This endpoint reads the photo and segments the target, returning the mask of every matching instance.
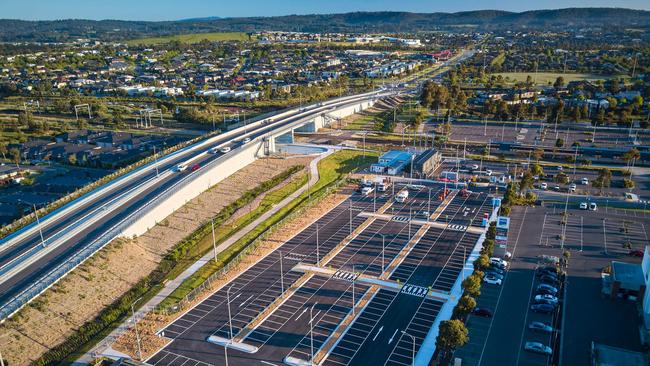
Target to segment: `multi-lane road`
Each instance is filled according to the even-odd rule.
[[[71,257],[90,245],[95,240],[120,223],[132,217],[164,193],[202,173],[202,169],[195,171],[176,172],[173,168],[181,163],[204,167],[209,164],[218,164],[225,154],[234,154],[246,136],[254,141],[259,140],[277,130],[338,108],[386,95],[392,92],[378,92],[340,98],[306,107],[288,111],[199,143],[159,159],[80,198],[41,219],[39,225],[33,224],[0,241],[0,318],[4,318],[16,310],[16,297],[27,293],[53,270],[61,268]],[[231,152],[223,153],[217,150],[227,146],[231,148]],[[210,148],[216,148],[216,153],[207,153]]]
[[[433,184],[430,202],[428,187],[415,188],[407,202],[395,203],[391,194],[364,197],[356,194],[320,218],[301,232],[164,328],[159,335],[170,339],[170,343],[146,362],[155,365],[224,365],[226,360],[223,346],[208,342],[208,338],[232,339],[257,348],[256,352],[248,353],[233,349],[228,350],[229,365],[259,364],[264,366],[295,362],[308,364],[313,355],[321,365],[407,365],[411,363],[413,346],[409,337],[414,336],[416,352],[420,349],[444,302],[444,298],[454,285],[479,236],[476,232],[456,229],[479,219],[492,208],[487,194],[479,192],[466,197],[455,193],[442,203],[438,198],[443,186]],[[400,219],[424,210],[431,210],[436,227]],[[301,272],[295,268],[299,265],[330,269],[331,275]],[[377,287],[363,278],[380,279],[386,282],[404,286],[391,288]],[[369,219],[368,214],[387,206],[384,218]],[[298,278],[306,275],[307,279],[298,283]],[[272,305],[279,297],[282,301]]]

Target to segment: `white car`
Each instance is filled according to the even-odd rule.
[[[507,268],[508,266],[508,262],[500,258],[496,257],[492,257],[491,259],[490,257],[490,263],[500,267],[504,267]]]
[[[483,278],[483,282],[490,284],[499,285],[501,285],[502,284],[502,280],[498,278],[493,276],[488,275]]]
[[[479,166],[475,164],[471,166],[471,169],[474,170],[478,170],[479,168]]]
[[[586,210],[588,209],[588,205],[587,202],[581,202],[579,207],[580,207],[581,210]]]
[[[589,205],[589,210],[593,211],[597,211],[597,204],[595,202],[591,202]]]
[[[187,169],[187,165],[183,164],[178,164],[175,168],[176,171],[178,172],[182,172],[186,170]]]
[[[550,302],[557,305],[558,301],[558,298],[552,295],[546,294],[540,294],[535,296],[535,301],[538,302],[544,301],[549,302]]]
[[[583,185],[588,185],[589,183],[589,182],[588,178],[582,178],[581,183]]]
[[[242,144],[246,144],[250,142],[252,140],[248,137],[247,137],[242,140]]]
[[[546,355],[552,355],[553,352],[551,348],[539,342],[526,342],[525,345],[524,349],[527,351]]]
[[[571,184],[569,187],[569,192],[575,192],[576,188],[577,188],[576,184]]]
[[[224,147],[220,149],[221,153],[226,153],[232,150],[231,149],[230,147]]]
[[[214,154],[218,153],[219,151],[220,150],[216,147],[212,147],[214,148],[210,148],[208,151],[209,153]]]
[[[545,183],[541,183],[540,187],[542,190],[546,190],[548,187],[547,183],[543,182]]]

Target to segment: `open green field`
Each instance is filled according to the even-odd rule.
[[[507,72],[505,73],[497,73],[492,75],[501,75],[504,79],[508,77],[511,82],[525,82],[528,75],[529,75],[535,80],[538,85],[545,85],[554,83],[558,76],[563,76],[565,83],[568,83],[572,81],[593,80],[606,80],[615,77],[621,77],[624,75],[618,76],[606,76],[594,74],[576,73],[568,73],[564,74],[560,73],[544,72],[540,72],[536,74],[532,72]]]
[[[143,38],[130,40],[125,43],[133,45],[138,44],[158,44],[167,43],[173,41],[178,41],[182,43],[197,43],[203,40],[214,41],[246,41],[249,39],[247,34],[243,32],[215,32],[211,33],[202,33],[186,34],[158,37]]]

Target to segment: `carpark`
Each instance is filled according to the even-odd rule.
[[[409,186],[409,199],[403,203],[394,202],[391,192],[378,192],[365,196],[356,193],[351,196],[353,211],[349,212],[350,202],[344,202],[210,296],[162,330],[160,335],[171,339],[170,343],[146,362],[154,365],[201,364],[220,365],[224,363],[224,347],[205,341],[210,335],[230,339],[232,334],[244,343],[259,348],[254,354],[232,349],[227,350],[229,364],[244,364],[252,361],[268,364],[280,364],[288,357],[308,361],[312,354],[319,355],[322,364],[334,365],[361,364],[410,364],[413,357],[413,338],[416,352],[421,347],[447,296],[457,279],[469,254],[475,245],[479,235],[465,231],[471,222],[477,225],[484,214],[492,211],[491,201],[485,193],[461,195],[454,189],[442,208],[439,196],[445,186],[439,184],[430,186]],[[304,273],[293,268],[297,264],[335,270],[331,276],[308,272],[306,280],[296,285],[294,291],[286,292]],[[370,213],[388,202],[392,202],[386,213],[391,216],[371,219],[368,227],[346,239],[357,228],[369,218],[360,212]],[[398,283],[399,292],[389,285],[374,286],[359,280],[360,275],[366,278],[384,278],[387,284]],[[450,225],[422,226],[427,217],[416,217],[420,211],[428,211],[432,221],[445,216],[438,222]],[[371,351],[379,344],[384,344],[380,353]],[[342,322],[351,315],[352,322],[348,327]],[[265,314],[256,324],[250,325],[261,314]],[[409,217],[419,221],[416,225],[409,222]],[[408,220],[393,220],[404,216]],[[279,267],[282,260],[283,277]],[[353,300],[357,305],[353,314]],[[404,186],[395,187],[396,193]]]
[[[580,210],[570,205],[565,219],[563,202],[555,206],[517,207],[512,209],[508,249],[514,257],[501,286],[483,284],[477,307],[491,309],[494,317],[482,318],[471,315],[468,321],[471,342],[455,352],[455,357],[463,359],[463,365],[544,365],[553,364],[574,365],[588,364],[591,341],[637,351],[641,350],[638,331],[638,318],[635,304],[631,301],[606,299],[601,293],[601,272],[612,260],[639,263],[641,259],[627,255],[630,250],[644,248],[647,243],[645,215],[636,215],[628,210],[616,209],[593,211]],[[530,311],[540,279],[535,274],[543,255],[561,257],[565,249],[570,253],[564,289],[560,289],[560,304],[552,314],[542,314]],[[524,344],[530,341],[539,342],[552,348],[554,354],[550,357],[524,350]],[[528,327],[532,321],[544,322],[555,329],[552,333],[533,331]]]

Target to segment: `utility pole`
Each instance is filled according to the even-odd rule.
[[[384,252],[385,254],[385,234],[380,234],[382,233],[378,234],[382,237],[382,270],[381,272],[383,273],[385,269],[385,257]]]
[[[352,232],[352,203],[350,198],[349,200],[349,234],[353,233]]]
[[[279,251],[280,259],[281,280],[281,286],[282,296],[284,296],[284,285],[283,266],[283,255],[281,251]]]
[[[355,301],[355,285],[356,275],[355,268],[355,264],[353,264],[352,267],[353,276],[352,283],[352,305],[353,315],[356,315],[355,306],[356,302]]]
[[[320,266],[319,247],[319,225],[317,222],[316,225],[316,265],[319,266]]]

